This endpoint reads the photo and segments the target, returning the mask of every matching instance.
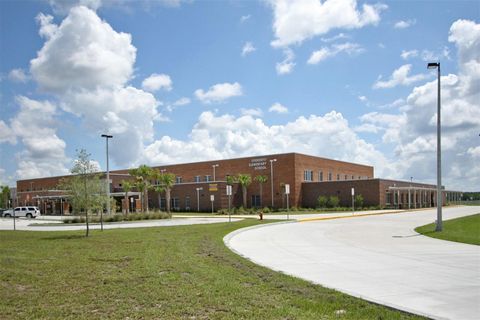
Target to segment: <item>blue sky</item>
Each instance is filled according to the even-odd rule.
[[[7,1],[0,1],[0,183],[13,185],[17,179],[66,174],[72,166],[76,149],[85,148],[101,168],[105,168],[104,143],[99,134],[114,134],[111,144],[111,168],[125,168],[142,164],[157,165],[283,152],[297,152],[374,165],[376,177],[435,182],[436,138],[436,72],[426,69],[427,62],[440,61],[442,66],[443,156],[444,183],[449,189],[478,190],[480,185],[480,4],[476,1],[294,1],[103,1],[99,0],[59,1]]]

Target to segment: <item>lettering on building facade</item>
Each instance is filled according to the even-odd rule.
[[[253,168],[255,170],[263,170],[267,169],[267,159],[265,158],[259,158],[255,159],[252,159],[249,164],[249,167]]]

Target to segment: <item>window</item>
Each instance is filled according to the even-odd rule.
[[[337,174],[337,181],[341,180],[340,179],[340,174]]]
[[[176,183],[178,184],[182,183],[182,177],[178,176],[176,178]]]
[[[348,180],[348,175],[345,175],[344,178],[344,180]]]
[[[171,198],[171,208],[178,211],[180,209],[179,206],[179,199],[177,198]]]
[[[351,179],[354,180],[354,175],[353,176],[352,174]]]
[[[194,182],[199,183],[200,181],[200,176],[195,176],[194,178]]]
[[[323,180],[323,171],[319,171],[319,175],[317,176],[319,176],[318,181],[322,182]]]
[[[361,178],[361,176],[358,176],[359,181]]]
[[[166,199],[164,198],[160,198],[160,202],[159,205],[160,209],[165,209],[166,205],[165,206],[166,202]]]
[[[304,181],[313,181],[313,171],[311,170],[305,170],[304,173]]]
[[[190,197],[188,196],[186,196],[185,201],[185,210],[189,211],[190,209]]]
[[[205,175],[205,182],[210,182],[211,180],[211,176],[209,175]]]
[[[328,174],[328,181],[332,181],[332,174],[330,171]]]
[[[260,196],[258,195],[252,195],[251,197],[251,201],[252,207],[259,208],[261,205],[260,200]]]

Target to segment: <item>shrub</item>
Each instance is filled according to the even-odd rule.
[[[264,207],[262,210],[263,213],[270,213],[271,211],[269,207]]]
[[[355,208],[361,208],[363,207],[364,199],[362,195],[360,194],[356,195],[355,194],[354,202]]]
[[[326,208],[328,203],[328,198],[325,196],[322,195],[317,198],[317,204],[319,208]]]
[[[330,208],[337,208],[339,205],[339,198],[336,196],[330,196],[328,199],[327,206]]]

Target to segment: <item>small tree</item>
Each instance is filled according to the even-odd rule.
[[[9,204],[10,194],[10,188],[7,186],[1,186],[0,203],[0,208],[7,208]]]
[[[238,174],[235,180],[240,184],[242,188],[243,206],[245,208],[247,208],[247,189],[250,184],[251,184],[252,180],[251,176],[248,174]]]
[[[148,191],[151,187],[149,179],[151,179],[153,175],[153,170],[146,165],[141,165],[139,168],[129,170],[130,175],[135,176],[136,180],[135,186],[141,194],[142,202],[142,212],[149,212],[148,203]]]
[[[317,199],[317,204],[319,208],[327,208],[328,202],[328,198],[326,196],[322,195],[320,195]]]
[[[100,174],[98,174],[98,167],[91,162],[90,156],[84,148],[77,152],[77,158],[74,166],[71,170],[72,176],[62,179],[60,183],[61,189],[67,190],[69,201],[75,212],[79,212],[83,211],[85,215],[86,229],[86,237],[89,237],[89,212],[96,209],[99,210],[103,210],[103,205],[107,202],[105,181],[100,179]]]
[[[124,198],[125,206],[126,206],[125,213],[127,214],[129,213],[129,209],[128,194],[133,188],[135,184],[128,180],[123,180],[121,181],[124,194]]]
[[[330,196],[328,200],[328,207],[333,208],[335,208],[339,206],[339,198],[336,196]]]
[[[360,194],[356,195],[355,194],[354,200],[355,208],[361,208],[363,207],[364,199],[362,195]]]
[[[256,180],[259,184],[260,190],[260,207],[264,206],[263,205],[263,184],[267,182],[268,180],[267,176],[263,175],[260,175],[255,177],[255,182]]]
[[[166,210],[169,214],[171,210],[171,190],[173,186],[175,183],[176,176],[172,173],[163,173],[156,170],[154,170],[154,173],[155,179],[159,181],[159,185],[154,190],[160,193],[165,192],[166,204]]]

